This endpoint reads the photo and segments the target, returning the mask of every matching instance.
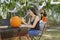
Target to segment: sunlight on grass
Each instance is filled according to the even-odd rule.
[[[60,31],[50,31],[48,32],[47,32],[43,35],[41,39],[44,40],[60,40]],[[42,39],[43,38],[45,39]]]

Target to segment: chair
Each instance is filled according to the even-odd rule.
[[[45,31],[46,27],[46,24],[45,24],[42,30],[43,31],[39,30],[41,32],[37,35],[33,35],[29,37],[31,37],[31,40],[40,40],[42,36]]]

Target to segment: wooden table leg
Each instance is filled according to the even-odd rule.
[[[1,32],[0,35],[0,40],[2,40],[1,37]]]
[[[7,35],[8,35],[7,32],[1,32],[1,39],[4,40],[8,40]]]
[[[13,31],[13,32],[11,40],[19,40],[19,37],[18,32],[19,34],[18,30],[17,30]]]
[[[19,40],[19,36],[15,36],[17,37],[12,37],[12,39],[10,40]]]

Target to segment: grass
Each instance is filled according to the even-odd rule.
[[[53,31],[49,30],[51,31],[46,31],[41,38],[41,40],[60,40],[60,30],[59,32],[60,29],[58,29]],[[35,39],[38,39],[38,37],[35,37]],[[54,27],[54,29],[55,29],[55,28]]]
[[[46,31],[46,33],[44,33],[41,39],[42,40],[60,40],[60,31]]]

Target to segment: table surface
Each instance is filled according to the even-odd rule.
[[[9,20],[7,19],[0,19],[0,32],[12,31],[15,30],[20,30],[20,28],[12,28],[9,23]],[[9,27],[6,27],[7,26]]]
[[[1,27],[0,32],[12,31],[16,30],[20,30],[20,28],[2,28]]]

